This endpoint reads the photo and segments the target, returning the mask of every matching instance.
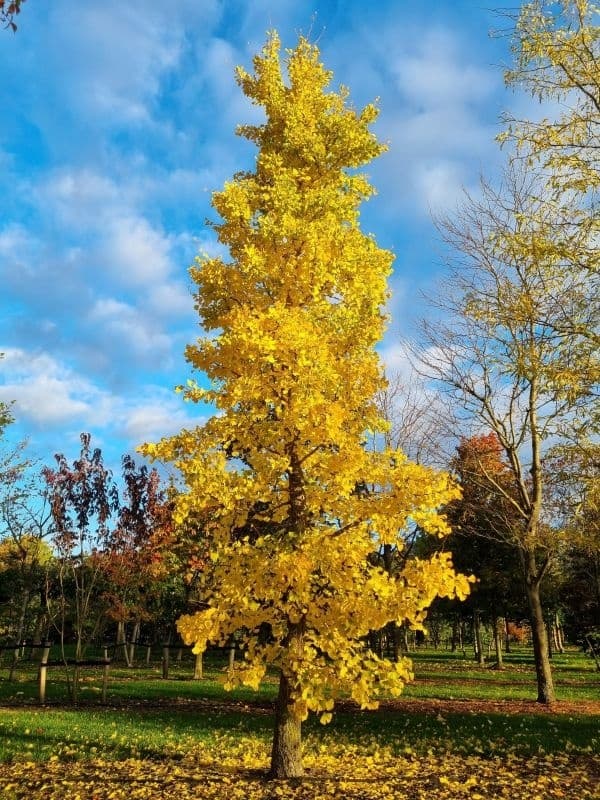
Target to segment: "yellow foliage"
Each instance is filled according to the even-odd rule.
[[[219,412],[204,425],[142,448],[147,456],[173,462],[186,484],[177,502],[176,522],[192,516],[208,521],[204,534],[210,539],[206,610],[182,617],[177,625],[184,639],[200,653],[209,641],[224,644],[234,632],[242,632],[246,658],[227,675],[228,688],[240,683],[257,688],[269,664],[281,668],[293,686],[292,709],[299,719],[316,710],[327,723],[335,696],[347,693],[364,708],[373,707],[381,693],[397,693],[411,676],[409,661],[392,664],[365,650],[361,637],[393,620],[420,627],[435,596],[466,596],[468,579],[455,573],[448,555],[437,554],[429,561],[410,561],[402,574],[390,575],[367,559],[381,543],[402,544],[402,534],[409,521],[438,536],[449,531],[438,509],[459,495],[449,476],[409,462],[401,452],[368,452],[364,431],[384,430],[373,397],[385,384],[375,345],[382,337],[392,256],[358,228],[359,203],[374,193],[365,176],[355,171],[385,149],[368,127],[378,114],[372,104],[359,112],[348,104],[347,91],[329,91],[330,74],[320,64],[318,50],[303,39],[286,57],[287,81],[282,74],[278,36],[272,34],[250,73],[238,69],[237,79],[245,94],[266,112],[266,123],[238,129],[259,147],[255,171],[236,175],[212,200],[222,220],[214,226],[220,242],[228,247],[232,259],[198,257],[190,272],[197,286],[196,305],[206,336],[188,347],[185,355],[194,369],[206,373],[212,384],[205,392],[192,383],[180,389],[188,401],[210,400]]]
[[[532,162],[539,160],[547,171],[550,186],[560,192],[568,191],[583,195],[600,188],[600,162],[597,145],[600,116],[600,6],[588,0],[561,0],[555,3],[534,0],[522,6],[516,28],[513,48],[517,59],[516,68],[505,73],[508,84],[521,84],[540,100],[552,100],[562,109],[555,118],[544,118],[539,121],[513,120],[502,138],[513,138]]]

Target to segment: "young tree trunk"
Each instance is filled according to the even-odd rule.
[[[397,624],[394,620],[391,624],[392,648],[393,646],[392,654],[393,660],[396,664],[400,659],[400,634],[399,629]]]
[[[473,622],[474,644],[475,655],[479,665],[484,665],[485,661],[485,656],[483,652],[481,629],[480,612],[476,609],[473,613]]]
[[[195,662],[193,680],[201,680],[203,677],[203,652],[201,652],[195,655]]]
[[[273,778],[291,778],[303,776],[301,748],[301,721],[291,712],[291,693],[292,687],[289,680],[282,671],[280,674],[279,691],[276,705],[275,726],[271,757],[271,764],[269,776]]]
[[[136,646],[139,636],[141,625],[140,621],[136,621],[133,630],[129,647],[129,666],[133,668],[135,657],[135,650]]]
[[[495,669],[500,670],[504,669],[503,668],[502,639],[503,617],[498,617],[494,619],[494,638],[496,661]]]
[[[410,645],[408,631],[408,627],[405,625],[403,625],[401,630],[402,638],[401,642],[404,652],[408,653],[410,650]]]
[[[19,648],[24,638],[27,609],[29,602],[30,594],[28,590],[26,590],[23,595],[15,637],[16,643],[16,647],[14,652],[9,675],[9,681],[13,682],[14,674],[19,657]]]
[[[541,703],[550,704],[556,700],[550,662],[548,655],[548,644],[544,616],[540,596],[539,583],[527,582],[527,594],[530,607],[532,634],[538,693],[537,701]]]
[[[452,624],[451,645],[451,652],[455,652],[459,641],[460,633],[459,629],[460,627],[458,617],[454,616]]]
[[[509,620],[505,615],[504,619],[505,633],[505,652],[510,654],[510,643],[509,624]]]
[[[116,644],[117,646],[116,653],[122,652],[127,668],[131,666],[128,649],[126,642],[125,622],[121,620],[118,622],[117,629],[117,635]]]
[[[559,616],[558,611],[555,614],[554,627],[553,625],[555,640],[555,646],[557,651],[562,654],[565,652],[564,647],[564,643],[562,633],[562,627]]]
[[[565,646],[563,630],[562,624],[559,624],[557,630],[559,645],[559,649],[561,653],[561,654],[565,652]]]

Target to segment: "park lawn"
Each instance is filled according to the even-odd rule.
[[[79,708],[64,705],[64,687],[56,674],[48,683],[49,706],[41,709],[34,704],[36,686],[32,670],[20,670],[18,684],[0,680],[0,692],[4,705],[0,713],[0,794],[1,800],[60,800],[118,800],[128,798],[193,798],[294,798],[355,798],[359,800],[403,797],[409,800],[506,797],[513,799],[600,798],[600,715],[578,712],[576,701],[581,701],[582,712],[599,699],[600,676],[591,661],[573,652],[555,661],[557,684],[579,692],[578,698],[563,696],[569,712],[535,713],[512,713],[508,702],[501,713],[487,701],[514,679],[530,699],[535,697],[531,665],[521,653],[502,673],[476,667],[466,659],[429,651],[415,654],[416,683],[407,690],[408,697],[374,712],[361,712],[344,704],[328,727],[311,718],[305,726],[304,754],[307,777],[304,782],[265,782],[273,720],[271,705],[275,692],[275,682],[267,682],[259,695],[244,689],[227,695],[218,681],[219,665],[208,662],[204,681],[190,681],[190,663],[174,667],[170,681],[161,680],[159,668],[113,668],[107,707],[99,704],[99,674],[86,674]],[[432,695],[437,705],[426,707]]]

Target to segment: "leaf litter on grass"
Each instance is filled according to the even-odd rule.
[[[505,798],[512,800],[593,800],[600,797],[600,765],[594,755],[542,754],[526,758],[507,752],[490,757],[431,751],[418,755],[408,747],[400,754],[374,740],[370,745],[340,742],[327,744],[315,737],[307,737],[304,759],[306,776],[302,781],[267,781],[265,777],[269,759],[269,743],[263,739],[222,734],[189,749],[152,759],[130,758],[115,760],[100,758],[70,760],[63,755],[46,762],[19,761],[0,766],[0,797],[4,800],[194,800],[247,800],[330,800],[344,798],[351,800],[391,800],[401,797],[407,800],[439,800]]]

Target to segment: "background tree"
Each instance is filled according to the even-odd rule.
[[[508,85],[522,87],[541,101],[551,101],[551,115],[537,120],[520,119],[506,114],[507,130],[499,138],[515,143],[518,152],[531,162],[538,162],[545,172],[546,186],[556,200],[565,200],[565,192],[577,195],[579,206],[578,222],[598,231],[597,205],[600,188],[600,155],[597,144],[600,138],[600,7],[589,0],[534,0],[523,5],[517,18],[512,37],[512,47],[515,66],[504,74]],[[590,271],[597,271],[599,255],[590,252]]]
[[[127,454],[122,459],[122,474],[124,487],[114,525],[104,538],[101,549],[96,549],[93,555],[93,562],[102,574],[101,599],[107,610],[108,618],[117,623],[117,644],[124,644],[121,653],[129,665],[132,665],[135,645],[139,638],[142,623],[151,617],[149,606],[154,592],[154,583],[159,582],[164,572],[165,565],[163,551],[165,539],[169,534],[170,524],[170,506],[161,487],[158,473],[155,469],[149,470],[146,465],[137,465],[132,457]],[[126,646],[126,626],[132,624],[129,650]]]
[[[374,396],[379,414],[385,425],[385,430],[372,432],[369,446],[374,450],[400,450],[416,463],[431,466],[447,465],[450,439],[455,440],[455,428],[448,421],[448,409],[444,407],[444,413],[440,413],[440,395],[430,391],[419,375],[413,371],[407,376],[399,374],[386,375],[385,385]],[[411,525],[395,543],[390,542],[380,543],[378,550],[372,554],[373,563],[380,565],[390,574],[396,574],[402,571],[408,559],[418,555],[415,545],[430,553],[444,548],[422,545],[422,533],[417,525]],[[405,625],[401,630],[395,622],[391,622],[384,631],[373,631],[370,638],[372,647],[382,654],[384,637],[391,642],[394,660],[399,659],[401,643],[408,651],[408,632]]]
[[[5,473],[4,481],[0,485],[0,568],[2,572],[2,601],[12,612],[9,628],[11,639],[16,643],[21,642],[29,635],[38,642],[47,629],[45,594],[46,569],[52,557],[52,551],[47,541],[53,531],[52,517],[45,485],[40,485],[40,476],[29,462],[20,460],[16,464],[13,458],[13,469]]]
[[[327,91],[331,76],[320,63],[317,49],[303,39],[287,56],[287,81],[282,77],[277,35],[272,35],[254,62],[254,75],[238,69],[237,78],[245,94],[265,111],[266,123],[237,129],[259,147],[255,172],[239,173],[212,200],[223,221],[214,226],[220,242],[229,248],[231,260],[200,258],[190,272],[197,285],[196,305],[206,337],[186,349],[187,360],[210,377],[211,389],[187,385],[186,398],[213,402],[220,413],[201,426],[142,449],[147,456],[174,461],[186,485],[177,498],[175,524],[195,515],[206,519],[210,556],[207,578],[207,608],[179,620],[180,633],[200,652],[209,640],[224,644],[235,631],[241,631],[246,658],[230,672],[228,686],[241,682],[256,688],[271,664],[280,674],[270,774],[288,778],[302,774],[300,726],[310,709],[322,713],[321,721],[328,721],[336,696],[346,692],[363,707],[371,707],[380,692],[398,692],[411,673],[408,662],[390,663],[364,648],[361,637],[393,620],[419,627],[434,596],[467,592],[467,580],[455,575],[447,554],[409,562],[402,573],[392,576],[368,560],[375,543],[395,543],[410,519],[432,533],[447,533],[446,524],[435,509],[456,495],[447,475],[409,463],[400,452],[368,451],[365,431],[383,429],[373,397],[383,386],[382,370],[374,346],[382,335],[384,303],[391,256],[358,229],[358,206],[374,192],[358,169],[383,150],[368,127],[378,115],[372,104],[357,112],[348,103],[348,91]],[[269,525],[266,534],[240,535],[250,518]],[[367,483],[378,490],[360,491]]]
[[[8,404],[4,402],[0,401],[0,436],[2,436],[5,428],[9,424],[13,421],[13,417],[10,412],[10,408]],[[3,358],[4,354],[0,353],[0,360]]]
[[[523,606],[524,592],[515,592],[518,576],[512,546],[513,530],[520,527],[521,521],[514,504],[505,497],[512,492],[511,472],[503,457],[503,448],[496,434],[492,433],[462,438],[451,465],[462,489],[462,497],[452,503],[448,509],[448,517],[452,527],[452,533],[444,544],[453,551],[455,565],[463,571],[475,574],[477,581],[467,602],[473,613],[478,663],[483,663],[484,657],[479,628],[482,616],[488,620],[493,633],[497,668],[502,668],[502,641],[507,613]]]
[[[544,450],[550,441],[572,436],[574,419],[590,420],[590,389],[598,358],[590,349],[588,338],[572,332],[566,337],[556,331],[571,301],[570,275],[555,269],[554,254],[543,249],[545,239],[555,220],[553,207],[538,199],[529,177],[508,172],[505,186],[498,192],[483,184],[481,200],[468,198],[456,216],[443,222],[441,228],[454,256],[451,272],[435,302],[443,314],[439,322],[423,323],[424,343],[419,355],[425,372],[447,389],[465,417],[497,435],[510,475],[510,489],[488,474],[498,503],[512,505],[518,523],[507,528],[508,540],[519,558],[530,608],[539,702],[552,703],[554,696],[540,588],[553,556],[559,551],[560,537],[551,520]],[[564,369],[569,370],[569,353],[577,361],[580,380],[565,380]],[[586,361],[592,375],[586,379],[582,371]],[[552,280],[555,291],[547,290]]]
[[[600,425],[600,407],[597,390],[600,373],[598,354],[600,350],[600,249],[597,244],[600,233],[600,151],[597,144],[600,139],[600,8],[588,0],[535,0],[525,4],[517,18],[513,34],[514,68],[506,72],[507,84],[523,88],[546,105],[547,115],[538,120],[519,119],[507,115],[507,129],[499,138],[515,146],[510,158],[519,160],[538,175],[537,185],[532,188],[538,202],[552,208],[552,224],[537,230],[535,246],[544,264],[547,292],[554,297],[556,312],[564,295],[568,297],[563,313],[539,320],[542,326],[551,326],[555,336],[555,347],[562,352],[563,368],[554,375],[563,384],[565,392],[588,386],[596,426]],[[527,250],[531,243],[527,240],[520,244]],[[568,293],[562,284],[568,275]],[[516,250],[520,243],[514,239],[512,245]],[[578,341],[577,349],[571,346],[574,339]]]
[[[556,447],[549,460],[553,476],[553,492],[555,511],[567,533],[563,555],[562,581],[559,591],[560,603],[565,615],[565,621],[572,637],[580,640],[588,633],[600,633],[600,447],[596,441],[586,441],[574,446]]]
[[[75,659],[81,659],[87,646],[97,633],[104,619],[104,610],[97,602],[97,590],[102,577],[102,564],[91,557],[94,551],[102,550],[109,537],[111,517],[118,509],[118,492],[110,472],[104,465],[100,448],[91,449],[91,434],[81,433],[81,456],[70,466],[63,454],[56,455],[57,469],[44,468],[43,474],[47,484],[55,530],[53,544],[56,551],[57,577],[59,588],[58,628],[64,650],[67,620],[72,626],[75,639]],[[78,687],[78,673],[76,668],[73,675],[72,694],[75,701]]]

